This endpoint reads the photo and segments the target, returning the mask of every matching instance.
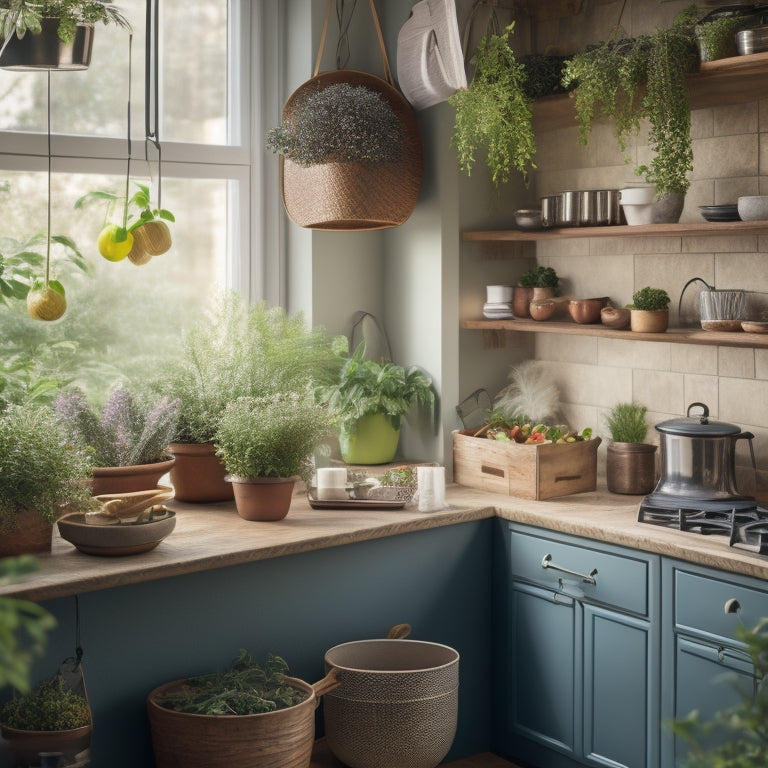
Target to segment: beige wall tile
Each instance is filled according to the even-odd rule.
[[[768,380],[768,349],[755,349],[755,377],[764,380]]]
[[[573,239],[541,241],[537,245],[538,261],[544,264],[547,260],[561,257],[582,256],[588,255],[590,251],[590,239]]]
[[[749,134],[736,137],[717,137],[709,139],[701,139],[693,141],[694,161],[694,170],[691,178],[696,179],[722,177],[747,176],[754,172],[758,151],[757,134]]]
[[[743,288],[755,291],[768,291],[768,259],[764,253],[729,253],[715,256],[715,275],[716,285],[718,289]]]
[[[722,236],[688,237],[682,239],[682,252],[687,253],[701,253],[705,254],[722,253],[748,252],[757,251],[757,236],[751,235],[744,236]]]
[[[683,210],[680,219],[681,222],[700,222],[702,219],[699,206],[706,205],[712,205],[715,194],[715,180],[711,179],[692,180],[685,197]]]
[[[720,376],[735,378],[755,378],[755,358],[753,349],[728,347],[720,347],[718,357],[718,370]]]
[[[593,256],[623,254],[675,254],[681,251],[681,238],[677,237],[626,237],[624,238],[617,238],[593,239],[591,246],[591,252]]]
[[[655,411],[665,413],[679,413],[683,411],[685,398],[684,391],[684,375],[677,373],[635,369],[632,373],[632,388],[634,399],[647,405],[649,411]]]
[[[684,373],[716,376],[718,372],[718,347],[683,344],[674,346],[671,356],[671,370]]]
[[[691,112],[691,135],[693,139],[709,138],[714,135],[714,110],[710,108],[705,109],[696,109]]]
[[[708,405],[711,416],[716,418],[718,414],[718,397],[719,393],[717,376],[713,376],[686,374],[684,381],[684,396],[686,407],[694,402],[702,402]]]
[[[576,363],[590,365],[596,365],[598,361],[598,339],[594,337],[583,337],[559,334],[542,333],[536,334],[535,349],[537,359],[558,362]]]
[[[750,175],[748,176],[714,180],[715,188],[715,198],[713,204],[717,205],[728,204],[736,204],[739,196],[755,195],[759,194],[759,181],[757,175]]]
[[[768,428],[768,384],[763,380],[721,377],[719,383],[719,417],[723,420],[741,425],[751,425]]]
[[[714,126],[714,136],[722,136],[744,134],[755,134],[758,130],[758,105],[756,101],[748,103],[718,107],[713,110]]]
[[[606,369],[595,366],[547,362],[543,363],[561,392],[563,402],[576,405],[589,405],[609,407],[616,402],[631,400],[632,394],[632,370],[626,369],[611,368]]]
[[[613,366],[668,371],[671,367],[671,345],[660,343],[604,338],[600,338],[598,343],[597,354],[599,365],[605,367]]]
[[[570,255],[561,257],[551,256],[540,262],[554,268],[561,279],[560,291],[562,295],[574,298],[584,298],[608,296],[619,307],[631,301],[632,289],[632,257],[624,256],[608,259],[603,259],[601,264],[592,256],[577,256]]]

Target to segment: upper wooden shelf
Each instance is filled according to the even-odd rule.
[[[614,329],[601,324],[578,324],[574,322],[550,321],[539,321],[518,319],[505,320],[466,320],[461,323],[462,328],[473,330],[512,331],[542,333],[553,333],[641,341],[752,348],[768,348],[768,334],[760,334],[740,332],[721,332],[707,331],[697,328],[671,329],[663,333],[643,333]]]
[[[461,234],[462,240],[469,241],[504,242],[516,242],[535,241],[549,239],[652,236],[661,237],[708,236],[731,236],[759,234],[768,234],[768,221],[702,222],[690,222],[670,224],[603,226],[592,226],[530,230],[511,229],[507,230],[467,231]]]
[[[765,99],[768,76],[768,52],[764,52],[701,63],[699,72],[689,75],[687,79],[692,109],[729,105]],[[533,110],[534,127],[538,131],[545,131],[557,128],[576,126],[574,100],[567,94],[544,97],[536,101]]]

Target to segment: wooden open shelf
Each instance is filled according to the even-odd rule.
[[[699,72],[687,76],[691,107],[693,109],[729,105],[759,100],[765,97],[768,78],[768,53],[764,52],[701,63]],[[557,128],[576,126],[574,100],[566,93],[541,98],[535,102],[533,110],[534,129],[538,131],[545,131]]]
[[[471,330],[508,331],[538,333],[554,333],[640,341],[753,348],[768,348],[768,334],[760,334],[740,332],[720,332],[708,331],[698,328],[670,329],[663,333],[639,333],[628,330],[618,330],[599,324],[578,324],[574,322],[552,321],[538,321],[522,319],[488,320],[463,320],[460,327]]]

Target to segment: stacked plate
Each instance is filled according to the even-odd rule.
[[[737,208],[737,204],[728,204],[724,205],[699,206],[699,209],[704,219],[711,222],[716,222],[739,221],[740,217]]]
[[[483,307],[483,316],[487,319],[509,319],[513,318],[512,306],[512,302],[486,302]]]

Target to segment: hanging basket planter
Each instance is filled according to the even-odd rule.
[[[9,39],[0,56],[0,68],[17,71],[61,70],[76,71],[88,69],[91,61],[94,35],[94,23],[78,22],[74,38],[71,43],[65,43],[60,40],[58,34],[59,18],[42,18],[41,23],[41,33],[26,32],[21,39],[15,35]]]

